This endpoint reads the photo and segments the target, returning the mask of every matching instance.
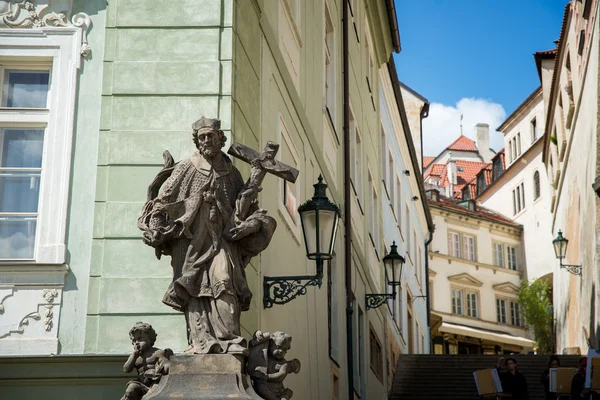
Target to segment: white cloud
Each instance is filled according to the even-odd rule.
[[[423,154],[429,156],[436,156],[460,135],[460,115],[463,114],[463,134],[475,141],[475,124],[480,123],[487,123],[490,127],[490,147],[497,151],[504,147],[503,140],[503,134],[494,130],[506,119],[506,113],[501,105],[485,99],[463,98],[457,102],[456,106],[450,106],[439,103],[432,103],[430,107],[429,116],[423,120]]]

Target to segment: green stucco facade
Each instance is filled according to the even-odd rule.
[[[90,14],[94,24],[88,39],[93,49],[92,59],[84,61],[79,82],[68,240],[69,267],[58,336],[65,359],[44,358],[41,363],[62,372],[59,385],[47,371],[35,390],[48,393],[49,398],[118,398],[128,378],[120,371],[131,346],[127,332],[136,321],[150,322],[158,334],[157,346],[183,352],[187,347],[184,316],[160,302],[172,276],[169,256],[157,261],[153,249],[143,244],[137,225],[148,185],[161,168],[163,150],[169,150],[177,162],[193,153],[191,124],[202,116],[218,117],[229,139],[259,150],[269,139],[281,144],[279,159],[301,171],[297,183],[286,188],[296,205],[284,204],[282,180],[268,175],[259,202],[279,223],[269,248],[252,260],[245,270],[254,297],[250,310],[242,314],[242,334],[249,338],[255,330],[285,331],[294,337],[290,358],[300,358],[303,372],[285,380],[298,399],[330,399],[334,390],[332,376],[336,376],[340,398],[347,397],[345,340],[345,306],[343,244],[343,224],[339,226],[334,258],[321,289],[309,288],[308,293],[283,306],[265,310],[262,304],[262,276],[315,274],[315,263],[306,259],[299,220],[290,212],[312,195],[317,176],[321,173],[329,186],[328,197],[340,205],[343,199],[341,19],[342,0],[327,1],[334,24],[335,96],[331,123],[324,108],[324,59],[323,42],[325,1],[299,0],[295,32],[298,47],[297,80],[290,71],[288,54],[282,42],[286,14],[282,13],[283,0],[183,0],[172,2],[154,0],[77,0],[73,9]],[[379,121],[378,67],[387,61],[393,47],[384,3],[366,0],[356,11],[357,34],[350,34],[350,99],[356,123],[363,140],[361,208],[356,202],[345,206],[353,207],[353,288],[358,304],[362,304],[364,344],[368,347],[369,329],[373,329],[384,344],[384,310],[364,310],[364,294],[381,292],[382,271],[377,264],[383,245],[370,243],[365,213],[368,176],[379,183]],[[15,377],[26,378],[31,360],[10,359],[16,372],[4,380],[0,373],[0,390],[16,398],[32,392],[25,384],[13,384]],[[362,386],[355,391],[370,398],[382,398],[386,384],[374,376],[364,352]],[[365,32],[369,32],[375,70],[369,87],[365,78],[367,72]],[[98,365],[96,372],[78,374],[96,361]],[[235,164],[246,177],[249,166],[236,160]]]

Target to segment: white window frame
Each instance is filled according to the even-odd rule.
[[[493,258],[494,266],[501,268],[505,268],[505,244],[502,243],[498,243],[494,242],[493,245]]]
[[[460,233],[451,231],[450,233],[449,231],[449,244],[448,255],[449,255],[456,258],[461,258],[462,252],[461,246]]]
[[[464,256],[467,260],[472,261],[477,261],[476,246],[476,240],[474,236],[470,235],[463,234],[462,239],[464,247]],[[469,243],[469,238],[471,241],[471,243]]]
[[[363,204],[363,138],[360,132],[352,107],[351,106],[350,119],[350,131],[351,171],[351,182],[353,186],[358,203],[362,208]],[[357,143],[356,138],[360,141]]]
[[[509,300],[510,308],[510,321],[511,325],[516,326],[522,326],[523,322],[522,315],[520,308],[520,306],[518,302],[514,300]],[[515,314],[517,314],[517,318],[515,318]]]
[[[324,25],[323,32],[324,60],[325,64],[324,73],[324,104],[330,115],[333,124],[335,127],[336,115],[336,43],[336,27],[328,1],[324,2],[324,17],[323,21]],[[330,47],[328,32],[327,28],[328,20],[331,25],[331,48]]]
[[[506,324],[508,320],[507,315],[507,304],[508,300],[505,298],[500,297],[496,297],[496,304],[497,322],[499,323]],[[501,310],[502,308],[503,313],[502,315]],[[504,319],[503,321],[501,318],[502,316]],[[503,307],[500,306],[503,305]]]
[[[34,255],[32,259],[0,259],[0,264],[31,263],[52,265],[66,263],[66,233],[74,126],[77,80],[77,76],[81,61],[82,30],[77,27],[59,27],[61,28],[21,29],[3,29],[0,35],[0,60],[15,65],[24,62],[51,64],[50,71],[51,78],[47,101],[48,110],[3,109],[0,113],[0,126],[5,127],[21,126],[35,123],[45,127],[43,146],[42,173],[41,177],[35,240]]]
[[[475,318],[479,318],[479,314],[478,310],[479,300],[478,301],[479,294],[474,291],[470,291],[465,289],[465,295],[467,315],[469,317]]]
[[[507,245],[505,246],[506,250],[506,261],[507,259],[506,267],[507,269],[517,271],[518,269],[519,262],[518,251],[518,247],[516,246]],[[511,249],[514,253],[514,261],[511,257]]]
[[[451,287],[451,313],[455,315],[464,315],[464,293],[463,289]]]

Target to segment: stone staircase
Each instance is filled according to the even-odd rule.
[[[427,400],[480,400],[473,377],[473,372],[477,370],[495,367],[499,356],[493,355],[402,355],[399,359],[389,399],[394,400],[408,400],[412,399]],[[544,355],[514,355],[505,357],[514,357],[517,361],[519,371],[525,375],[528,385],[530,400],[544,400],[543,385],[539,382],[543,370],[547,368],[548,356]],[[561,363],[561,367],[577,367],[580,356],[568,356],[559,356]]]

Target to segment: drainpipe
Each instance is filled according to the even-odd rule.
[[[425,271],[426,283],[425,281],[426,289],[426,302],[427,324],[427,328],[430,335],[429,342],[430,340],[430,347],[429,354],[432,354],[433,340],[431,333],[430,316],[431,308],[429,287],[430,289],[429,280],[429,263],[428,246],[431,242],[433,238],[433,233],[434,232],[430,231],[429,239],[425,241],[424,246],[425,244],[425,253],[426,257],[425,264]]]
[[[343,0],[342,27],[342,38],[343,42],[342,57],[343,81],[343,140],[344,162],[344,249],[345,275],[346,299],[346,336],[347,358],[348,400],[354,400],[353,385],[353,342],[352,338],[353,326],[353,314],[352,271],[352,242],[351,231],[352,227],[351,220],[351,198],[350,165],[350,135],[349,128],[350,116],[349,93],[349,69],[348,16],[349,0]]]

